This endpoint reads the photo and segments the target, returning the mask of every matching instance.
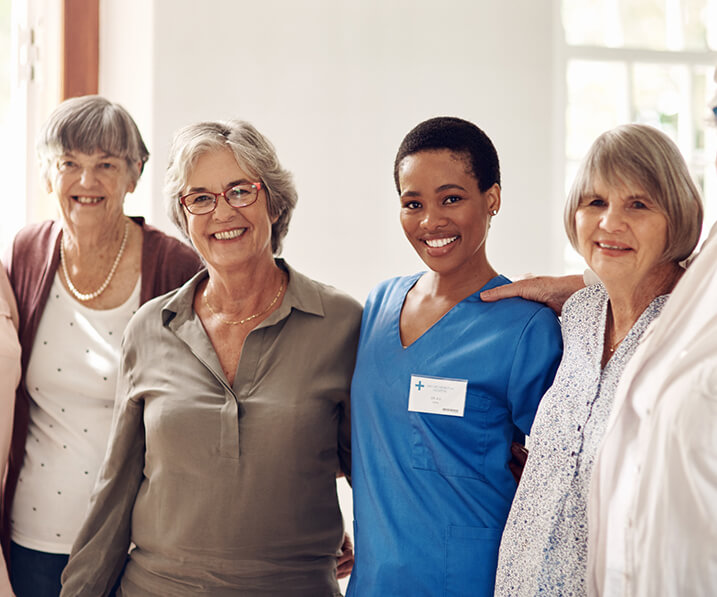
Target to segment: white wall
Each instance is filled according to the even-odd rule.
[[[563,235],[553,191],[553,62],[551,2],[541,1],[447,0],[438,4],[431,0],[319,0],[246,2],[234,0],[102,0],[100,92],[124,104],[137,119],[153,154],[145,176],[128,211],[146,211],[150,221],[169,230],[160,196],[170,137],[178,127],[199,119],[243,118],[252,122],[274,142],[284,166],[294,172],[300,199],[284,249],[284,257],[305,273],[338,286],[362,300],[370,288],[381,279],[422,268],[398,226],[398,202],[392,179],[393,156],[404,134],[418,122],[434,115],[457,115],[476,122],[491,136],[501,156],[503,173],[503,209],[494,222],[488,247],[489,258],[501,272],[511,275],[528,271],[545,272],[561,270],[560,244],[550,240]]]

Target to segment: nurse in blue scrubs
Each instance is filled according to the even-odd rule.
[[[500,538],[517,484],[510,470],[511,442],[522,442],[530,430],[540,399],[552,381],[562,353],[560,326],[553,312],[542,305],[517,298],[493,303],[482,303],[478,292],[510,282],[494,270],[486,257],[486,240],[491,220],[502,206],[498,155],[490,139],[476,126],[462,119],[442,117],[420,123],[403,140],[395,160],[394,175],[400,198],[400,220],[407,238],[429,270],[385,281],[372,290],[364,310],[357,362],[352,385],[352,466],[356,560],[347,596],[492,596]]]

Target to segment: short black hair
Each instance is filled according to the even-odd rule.
[[[471,170],[471,174],[476,178],[480,192],[484,192],[495,184],[500,185],[500,166],[497,152],[490,138],[475,124],[456,117],[435,117],[420,123],[405,136],[398,150],[394,164],[394,178],[397,191],[400,193],[399,178],[398,174],[401,161],[408,156],[423,151],[447,150],[467,157]]]

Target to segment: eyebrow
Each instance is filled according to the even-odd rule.
[[[465,188],[460,185],[453,183],[448,183],[437,187],[433,192],[438,193],[448,190],[457,189],[462,191],[467,192]],[[400,194],[401,197],[413,197],[420,196],[421,193],[414,191],[406,191]]]
[[[223,187],[223,190],[226,190],[238,185],[243,184],[253,184],[252,182],[246,179],[242,179],[230,182]],[[205,187],[191,187],[187,190],[187,194],[191,193],[200,192],[211,192]]]
[[[636,193],[628,196],[623,199],[626,201],[633,200],[637,199],[645,201],[654,202],[654,200],[648,195]],[[598,193],[594,192],[590,192],[583,195],[580,199],[597,198],[605,200],[604,196]]]
[[[458,189],[464,191],[466,191],[466,189],[460,185],[453,183],[450,183],[442,185],[435,189],[435,192],[441,192],[447,190],[454,189]]]
[[[78,154],[85,152],[75,150],[71,150],[60,153],[59,158],[64,158],[68,157],[77,159]],[[111,154],[107,153],[101,153],[97,159],[101,160],[113,159],[122,161],[124,158]],[[89,153],[84,155],[90,155]]]

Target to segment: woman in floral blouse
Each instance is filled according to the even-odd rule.
[[[587,500],[594,459],[604,432],[618,382],[624,367],[651,321],[658,315],[669,294],[685,270],[678,264],[692,252],[699,238],[702,220],[702,203],[678,149],[665,134],[645,125],[625,125],[604,133],[592,144],[569,194],[565,211],[565,226],[570,240],[602,282],[577,292],[566,303],[563,310],[564,355],[552,387],[543,398],[532,429],[528,460],[502,538],[496,582],[496,595],[584,595],[587,558]]]

